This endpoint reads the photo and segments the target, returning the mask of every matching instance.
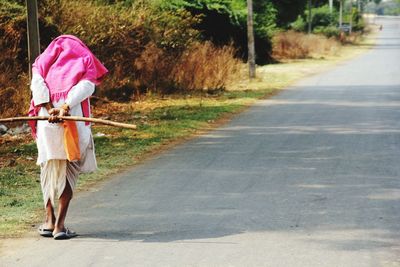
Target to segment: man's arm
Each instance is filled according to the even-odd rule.
[[[47,87],[43,78],[39,73],[33,72],[30,88],[32,92],[32,96],[35,106],[37,106],[45,104],[50,102],[49,90]]]
[[[81,81],[71,88],[71,89],[68,94],[67,98],[65,102],[70,108],[72,108],[77,105],[78,105],[93,94],[95,90],[95,84],[87,80],[81,80]]]

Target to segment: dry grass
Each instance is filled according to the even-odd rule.
[[[318,58],[329,55],[333,55],[337,54],[341,46],[339,42],[335,39],[331,38],[329,39],[321,35],[307,34],[291,31],[280,33],[274,36],[273,41],[273,50],[272,54],[275,59],[297,59],[314,58]]]
[[[16,115],[27,114],[30,98],[31,97],[30,92],[28,85],[28,79],[27,75],[22,75],[16,80],[10,80],[10,76],[11,78],[13,74],[5,72],[6,73],[0,73],[0,118],[6,117],[10,117]]]
[[[203,43],[196,43],[184,52],[172,71],[172,78],[179,88],[183,88],[187,90],[212,90],[225,88],[228,82],[232,80],[238,73],[240,68],[241,63],[238,59],[234,58],[235,50],[232,46],[225,46],[221,48],[216,47],[210,42]]]
[[[346,35],[345,36],[342,42],[344,44],[357,44],[361,42],[363,38],[363,34],[358,32],[353,32],[352,34]]]
[[[140,56],[134,60],[135,69],[137,70],[134,83],[135,88],[144,87],[147,91],[165,93],[178,91],[181,92],[197,90],[212,90],[225,88],[227,84],[237,73],[239,69],[240,61],[234,58],[235,49],[231,46],[217,47],[210,42],[199,43],[195,42],[183,51],[180,55],[174,56],[167,53],[158,47],[153,43],[148,44]]]

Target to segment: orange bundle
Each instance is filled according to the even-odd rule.
[[[64,131],[64,145],[67,156],[68,161],[75,161],[80,160],[80,156],[79,139],[77,127],[75,122],[73,121],[65,121],[64,119],[63,123]]]

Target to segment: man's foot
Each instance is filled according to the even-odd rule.
[[[76,232],[73,231],[67,228],[66,228],[62,231],[56,232],[58,233],[53,232],[53,236],[55,240],[64,240],[72,238],[77,236]]]
[[[47,224],[41,224],[43,225],[39,226],[38,231],[39,234],[44,237],[53,237],[53,234],[54,228],[49,228],[51,227],[47,228],[46,225]]]

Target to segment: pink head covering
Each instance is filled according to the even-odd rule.
[[[52,41],[46,49],[36,60],[32,67],[32,72],[40,74],[44,79],[49,91],[51,101],[58,101],[61,99],[66,99],[68,94],[72,87],[82,80],[88,80],[99,86],[102,79],[108,71],[81,40],[74,36],[70,35],[61,35]],[[83,116],[90,117],[90,111],[89,98],[82,102]],[[29,116],[37,116],[39,107],[35,107],[32,99],[29,112]],[[33,135],[36,136],[36,123],[32,120],[30,124],[32,128]]]

